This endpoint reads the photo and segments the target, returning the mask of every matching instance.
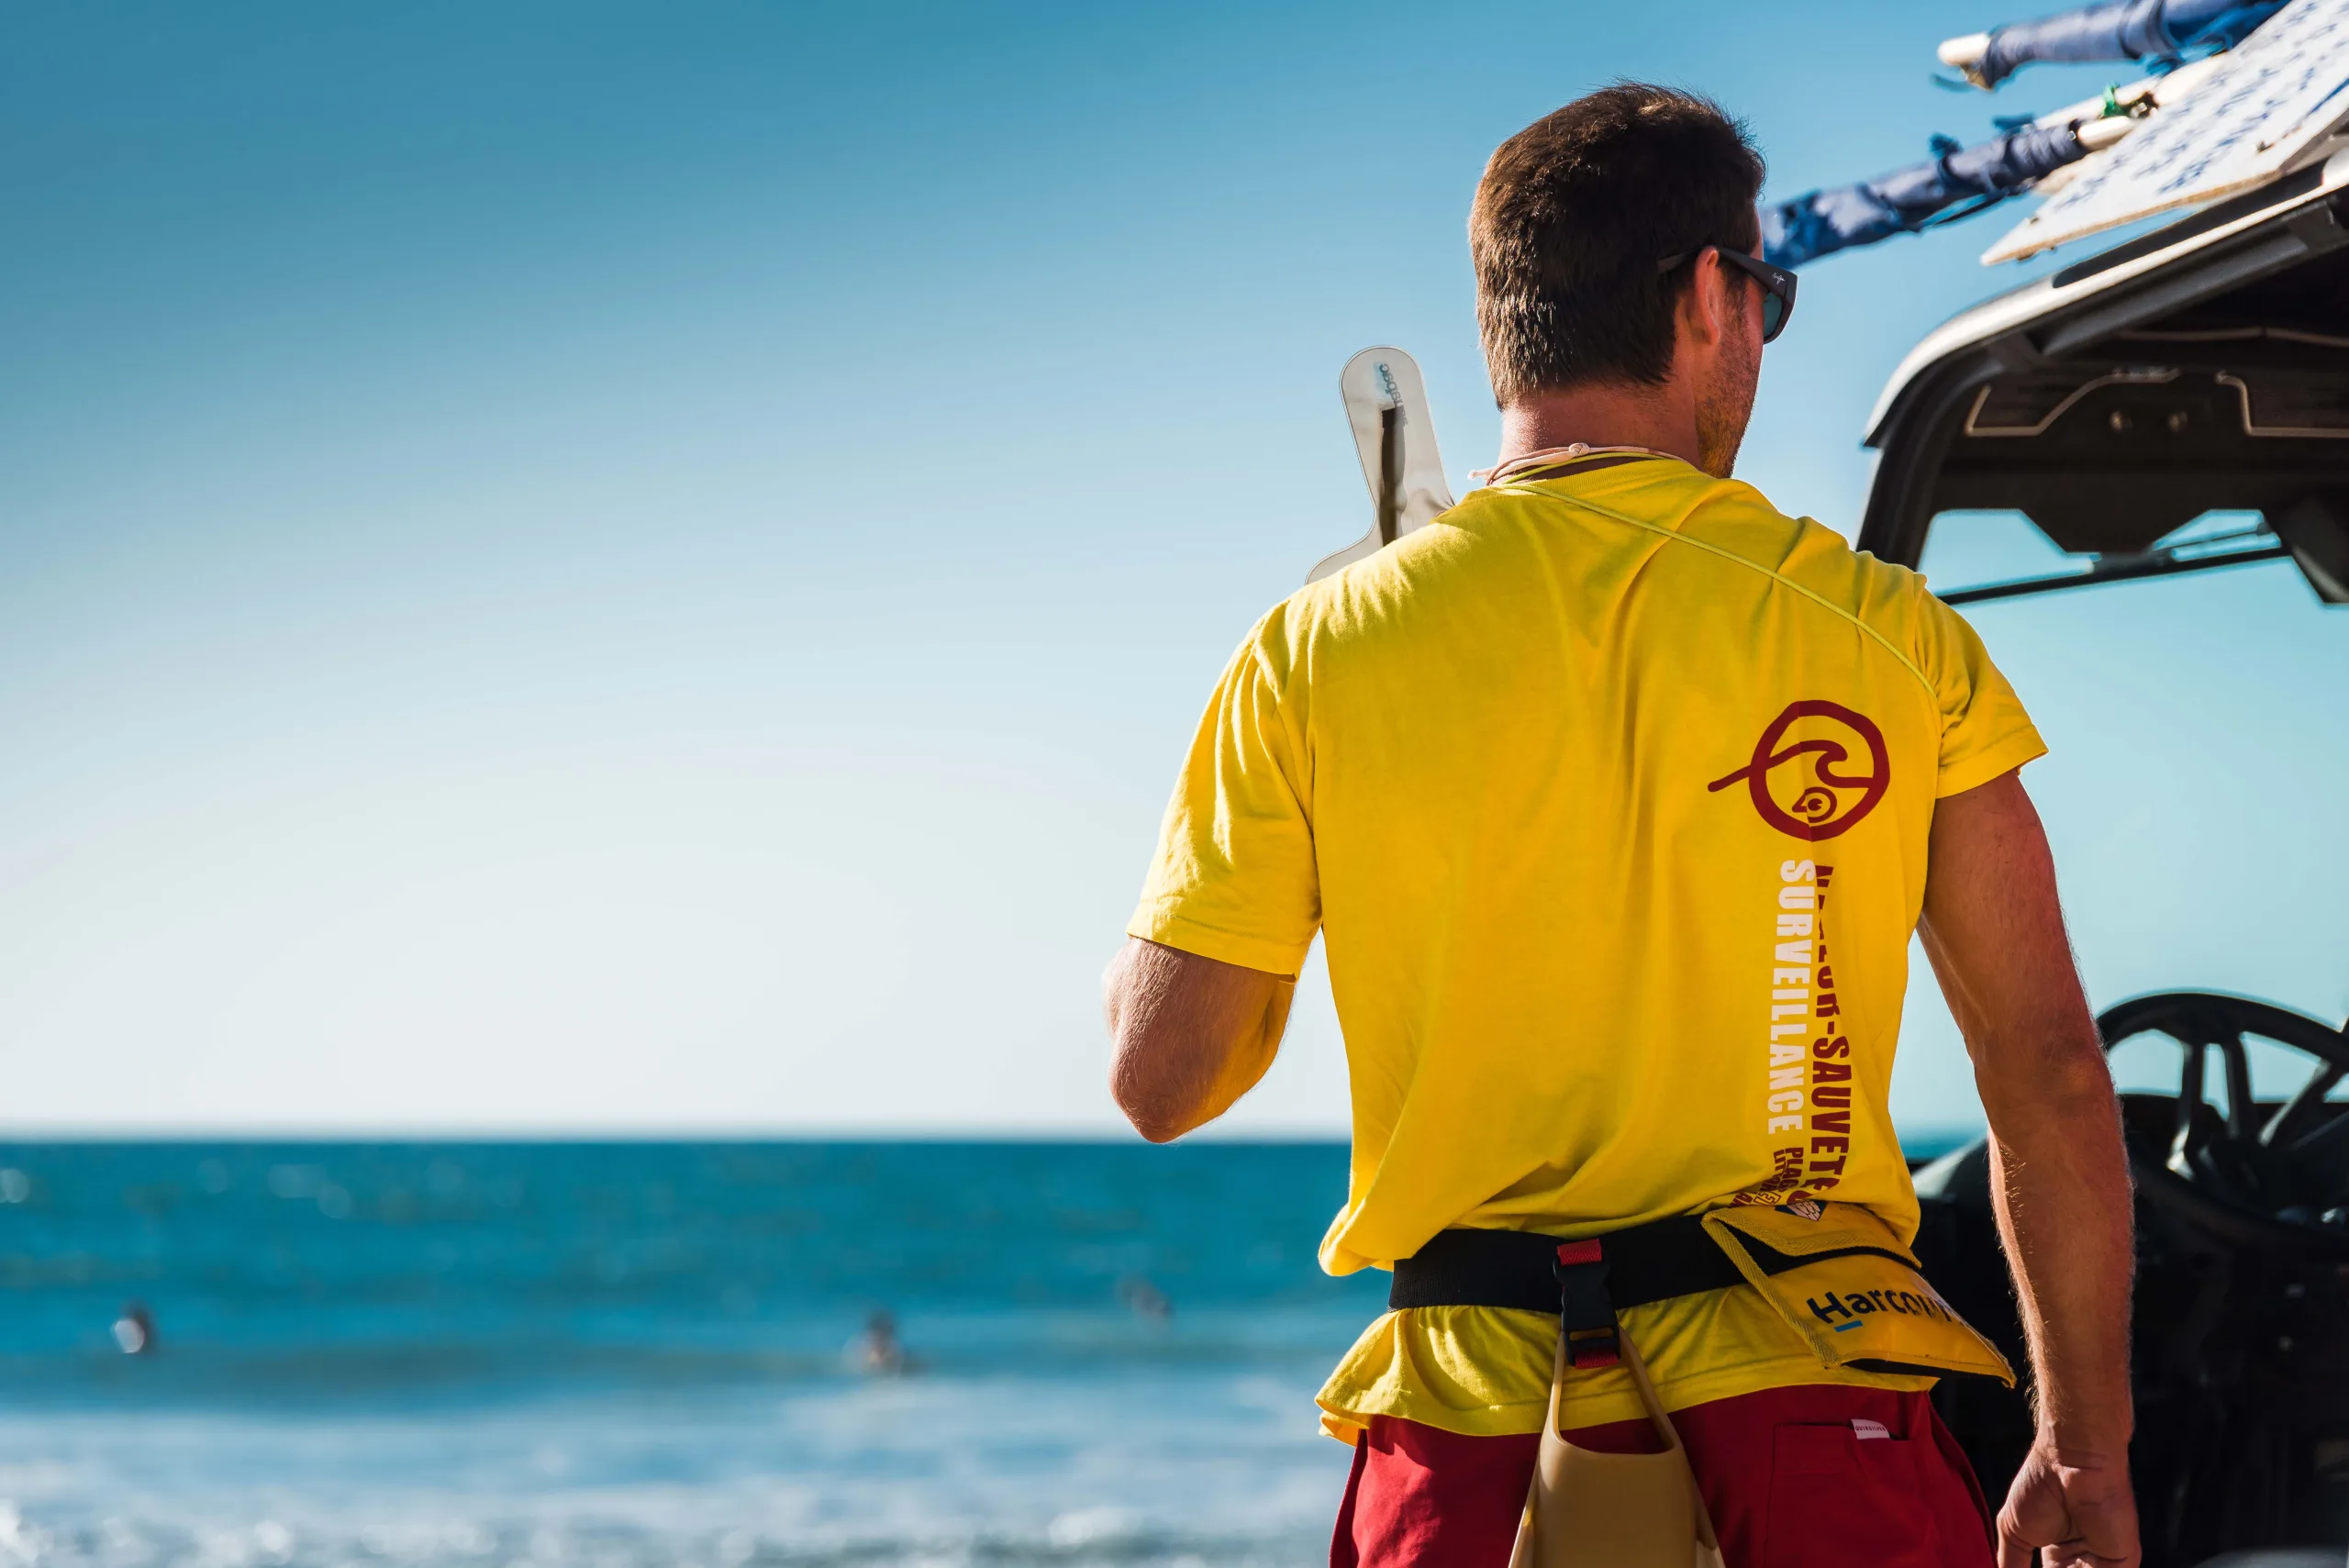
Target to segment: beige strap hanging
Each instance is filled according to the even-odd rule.
[[[1578,1448],[1566,1440],[1559,1428],[1564,1385],[1570,1366],[1566,1334],[1562,1326],[1547,1415],[1510,1568],[1724,1568],[1718,1541],[1678,1433],[1664,1411],[1643,1362],[1628,1335],[1618,1331],[1620,1362],[1629,1371],[1664,1451],[1652,1454],[1611,1454]]]

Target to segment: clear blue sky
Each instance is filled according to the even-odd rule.
[[[1132,901],[1175,760],[1219,666],[1251,619],[1367,520],[1334,379],[1353,350],[1393,341],[1422,360],[1456,485],[1490,458],[1497,428],[1475,341],[1463,218],[1483,158],[1522,123],[1619,73],[1698,87],[1751,119],[1782,195],[1921,156],[1925,139],[2093,92],[2110,72],[2030,74],[1994,101],[1931,87],[1933,43],[2002,18],[1971,5],[900,6],[424,5],[368,10],[287,4],[15,8],[0,28],[0,1059],[17,1128],[1110,1129],[1094,987]],[[1984,609],[1975,617],[2056,749],[2030,776],[2052,827],[2093,997],[2188,984],[2249,991],[2336,1018],[2349,1008],[2339,780],[2349,773],[2349,614],[2322,612],[2288,570],[2262,570]],[[1742,472],[1786,507],[1850,528],[1870,471],[1859,428],[1891,366],[1932,323],[2027,274],[1975,261],[2017,212],[1811,268],[1794,329],[1771,350]],[[1238,1128],[1337,1130],[1344,1111],[1337,1029],[1314,975],[1289,1049]],[[1895,1109],[1910,1127],[1975,1116],[1955,1039],[1925,984],[1913,1001]]]

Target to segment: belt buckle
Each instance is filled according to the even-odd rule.
[[[1593,1240],[1558,1244],[1553,1271],[1560,1285],[1562,1328],[1569,1364],[1578,1369],[1596,1369],[1617,1364],[1620,1359],[1620,1332],[1606,1284],[1609,1267],[1600,1240]]]

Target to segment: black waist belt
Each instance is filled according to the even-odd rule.
[[[1463,1229],[1442,1230],[1410,1258],[1396,1261],[1389,1309],[1446,1306],[1475,1306],[1560,1314],[1567,1355],[1575,1367],[1612,1365],[1620,1351],[1616,1312],[1678,1296],[1739,1285],[1745,1277],[1695,1216],[1678,1216],[1577,1241],[1531,1232]],[[1867,1253],[1909,1265],[1909,1259],[1881,1247],[1859,1245],[1798,1256],[1784,1254],[1741,1232],[1735,1241],[1763,1274],[1773,1275],[1836,1257]]]
[[[1389,1309],[1442,1306],[1475,1306],[1553,1313],[1561,1311],[1562,1249],[1576,1247],[1559,1238],[1531,1232],[1453,1228],[1438,1233],[1415,1256],[1395,1262]],[[1676,1216],[1603,1235],[1589,1262],[1604,1263],[1604,1295],[1616,1310],[1738,1284],[1744,1277],[1695,1216]]]

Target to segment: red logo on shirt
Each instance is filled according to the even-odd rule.
[[[1765,729],[1746,765],[1707,786],[1714,793],[1742,779],[1763,820],[1785,834],[1813,841],[1836,838],[1864,818],[1884,796],[1891,779],[1888,753],[1879,728],[1865,716],[1833,702],[1815,699],[1793,702]],[[1867,752],[1867,771],[1855,776],[1837,771],[1851,761],[1854,743]]]

